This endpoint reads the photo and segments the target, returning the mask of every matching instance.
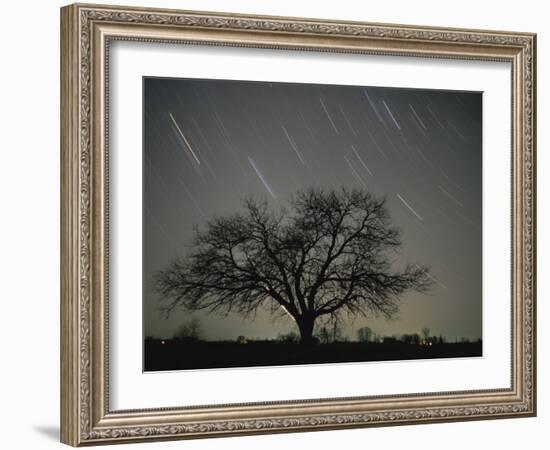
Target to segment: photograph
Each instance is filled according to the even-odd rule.
[[[482,281],[482,166],[483,92],[431,89],[214,79],[143,77],[143,252],[143,370],[147,372],[181,370],[482,357],[483,314]]]
[[[366,427],[380,446],[389,441],[384,429],[400,427],[401,443],[410,447],[412,424],[430,434],[415,441],[441,448],[450,444],[445,426],[439,442],[432,440],[438,422],[479,432],[477,437],[452,441],[459,449],[494,435],[511,448],[523,445],[526,433],[508,433],[512,419],[537,417],[537,343],[540,338],[537,322],[537,170],[537,51],[542,21],[528,9],[518,9],[507,22],[488,5],[431,15],[405,1],[400,8],[337,5],[325,10],[292,2],[272,8],[256,2],[253,7],[182,9],[143,4],[135,6],[75,4],[62,6],[51,33],[60,64],[51,74],[59,87],[59,114],[47,114],[37,125],[59,140],[59,170],[38,163],[41,173],[58,176],[58,208],[47,207],[59,220],[59,308],[47,308],[57,313],[58,335],[60,358],[31,351],[54,364],[59,390],[59,441],[72,446],[149,442],[152,447],[170,441],[233,437],[240,447],[240,436],[263,448],[286,433],[323,436],[322,443],[297,447],[335,447],[329,429],[345,434]],[[27,234],[56,247],[57,241],[42,238],[29,214]],[[30,198],[19,205],[48,205],[35,199],[45,191],[28,185]],[[24,85],[41,86],[34,65]],[[18,330],[10,347],[22,354]],[[15,88],[16,98],[25,112],[29,105]],[[29,371],[45,365],[29,358]],[[21,240],[11,239],[22,259]],[[20,265],[28,284],[28,265]],[[18,181],[30,179],[12,170]]]

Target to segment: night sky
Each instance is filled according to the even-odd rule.
[[[420,333],[426,325],[434,335],[444,335],[450,342],[463,337],[474,339],[482,337],[482,93],[369,87],[216,80],[144,78],[144,119],[143,290],[144,336],[171,337],[178,325],[192,317],[200,318],[207,339],[235,339],[239,334],[252,338],[273,338],[279,334],[297,330],[289,316],[275,318],[261,310],[254,321],[231,315],[223,316],[181,310],[166,319],[159,311],[159,296],[153,289],[153,274],[164,268],[178,255],[184,255],[195,225],[200,227],[209,217],[235,212],[241,209],[242,199],[248,195],[263,196],[275,207],[283,206],[295,190],[311,186],[363,188],[386,198],[392,223],[401,229],[403,245],[395,260],[396,269],[407,262],[430,265],[434,284],[428,293],[404,293],[398,316],[391,320],[358,318],[345,323],[344,334],[353,340],[359,327],[368,326],[381,335]]]

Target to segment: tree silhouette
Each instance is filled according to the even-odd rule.
[[[430,336],[430,328],[428,327],[424,327],[422,328],[423,342],[425,344],[427,344],[429,340]]]
[[[316,334],[316,338],[317,337],[321,343],[326,344],[340,341],[344,340],[341,329],[337,321],[335,321],[329,326],[326,324],[321,326]]]
[[[271,209],[265,200],[246,199],[243,212],[212,218],[202,230],[196,228],[194,239],[186,256],[175,259],[167,268],[156,275],[156,288],[166,302],[164,309],[169,313],[177,307],[223,313],[236,312],[244,316],[254,315],[261,306],[267,305],[273,313],[282,310],[294,319],[303,343],[313,342],[314,322],[319,318],[337,321],[344,314],[355,316],[381,315],[390,318],[397,312],[399,295],[407,290],[426,291],[432,283],[428,275],[428,268],[411,264],[398,271],[391,270],[390,253],[401,246],[400,232],[389,224],[389,216],[384,199],[377,199],[365,190],[348,189],[332,190],[310,188],[298,192],[290,198],[288,208]]]
[[[357,330],[357,338],[359,342],[364,342],[366,343],[371,341],[373,334],[372,329],[368,327],[362,327]]]
[[[200,340],[203,336],[203,329],[199,319],[197,318],[191,318],[188,322],[181,324],[176,331],[174,335],[174,338],[187,341],[195,341]]]

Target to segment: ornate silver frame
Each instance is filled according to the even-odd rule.
[[[61,8],[61,370],[61,441],[74,446],[154,440],[207,437],[480,419],[529,416],[536,415],[535,265],[536,261],[535,134],[536,35],[527,33],[456,29],[273,17],[76,4]],[[509,389],[294,401],[151,410],[110,411],[108,391],[108,357],[107,238],[108,214],[107,179],[108,147],[107,75],[109,44],[114,40],[129,40],[209,44],[214,45],[445,58],[508,61],[512,67],[512,313],[512,383]]]

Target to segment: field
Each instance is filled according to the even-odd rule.
[[[144,371],[151,371],[220,368],[285,365],[400,360],[467,357],[482,357],[482,342],[443,343],[431,345],[417,345],[400,342],[382,343],[338,342],[325,344],[305,345],[274,341],[250,341],[246,343],[228,342],[195,341],[146,339],[144,347]]]

